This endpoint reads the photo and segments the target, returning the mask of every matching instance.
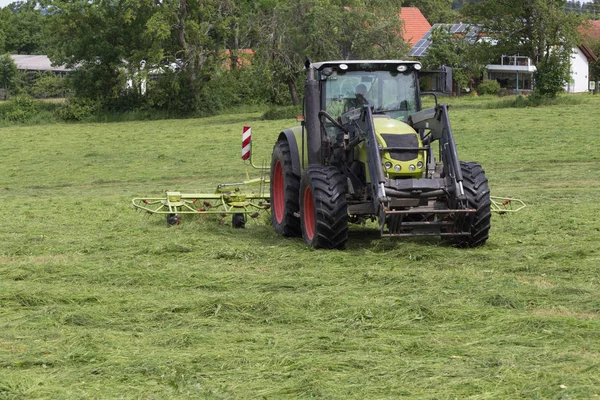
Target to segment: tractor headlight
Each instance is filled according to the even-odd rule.
[[[398,164],[394,166],[395,173],[396,172],[400,172],[401,170],[401,165],[398,165]]]
[[[392,167],[392,163],[390,162],[386,162],[384,165],[384,167],[387,169],[385,170],[390,170]]]
[[[410,172],[414,172],[416,169],[415,165],[411,164],[410,166],[409,164],[409,170]]]
[[[341,70],[346,71],[348,69],[348,65],[346,64],[340,64],[339,67]]]
[[[415,64],[414,67],[414,69],[418,71],[421,70],[422,66],[421,64]]]
[[[397,67],[397,71],[401,72],[405,72],[407,70],[407,66],[405,65],[400,65]]]
[[[419,161],[417,164],[417,168],[420,169],[423,167],[423,162]]]

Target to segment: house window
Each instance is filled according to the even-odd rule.
[[[525,72],[489,72],[489,79],[498,81],[501,87],[511,90],[533,90],[533,73]]]
[[[524,56],[508,56],[504,55],[506,56],[502,56],[501,63],[501,65],[522,66],[529,66],[529,58]]]

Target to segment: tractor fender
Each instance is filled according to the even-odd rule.
[[[301,175],[301,170],[300,155],[297,138],[302,133],[297,129],[293,128],[291,129],[287,129],[281,132],[278,137],[278,140],[284,139],[288,142],[291,154],[292,164],[292,169],[293,173],[300,177]]]

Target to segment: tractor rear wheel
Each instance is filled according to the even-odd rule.
[[[467,200],[467,207],[478,210],[471,218],[467,218],[470,223],[470,227],[464,227],[472,233],[468,236],[456,237],[452,243],[459,247],[477,247],[483,245],[488,240],[491,221],[491,207],[490,190],[488,184],[488,180],[483,169],[479,164],[472,162],[460,162],[463,178],[463,187]]]
[[[304,172],[302,177],[300,195],[300,210],[302,233],[305,243],[313,248],[344,249],[348,236],[348,222],[346,192],[346,178],[335,167],[315,165],[307,168]]]
[[[301,232],[300,227],[300,221],[298,217],[299,207],[299,192],[300,178],[293,172],[292,165],[292,158],[289,143],[284,139],[280,139],[276,143],[273,149],[270,173],[270,193],[272,216],[272,222],[276,232],[284,236],[300,236]]]

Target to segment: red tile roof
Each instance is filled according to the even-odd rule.
[[[598,60],[598,57],[589,46],[595,45],[600,39],[600,21],[594,20],[587,20],[578,28],[579,32],[582,36],[582,43],[578,46],[579,48],[587,58],[589,62],[594,62]]]
[[[413,46],[428,32],[431,26],[417,7],[402,7],[400,17],[403,22],[403,37],[406,42]]]
[[[585,21],[583,25],[579,27],[579,31],[582,35],[585,42],[588,43],[591,41],[596,40],[600,38],[600,21],[596,20],[589,20]]]

